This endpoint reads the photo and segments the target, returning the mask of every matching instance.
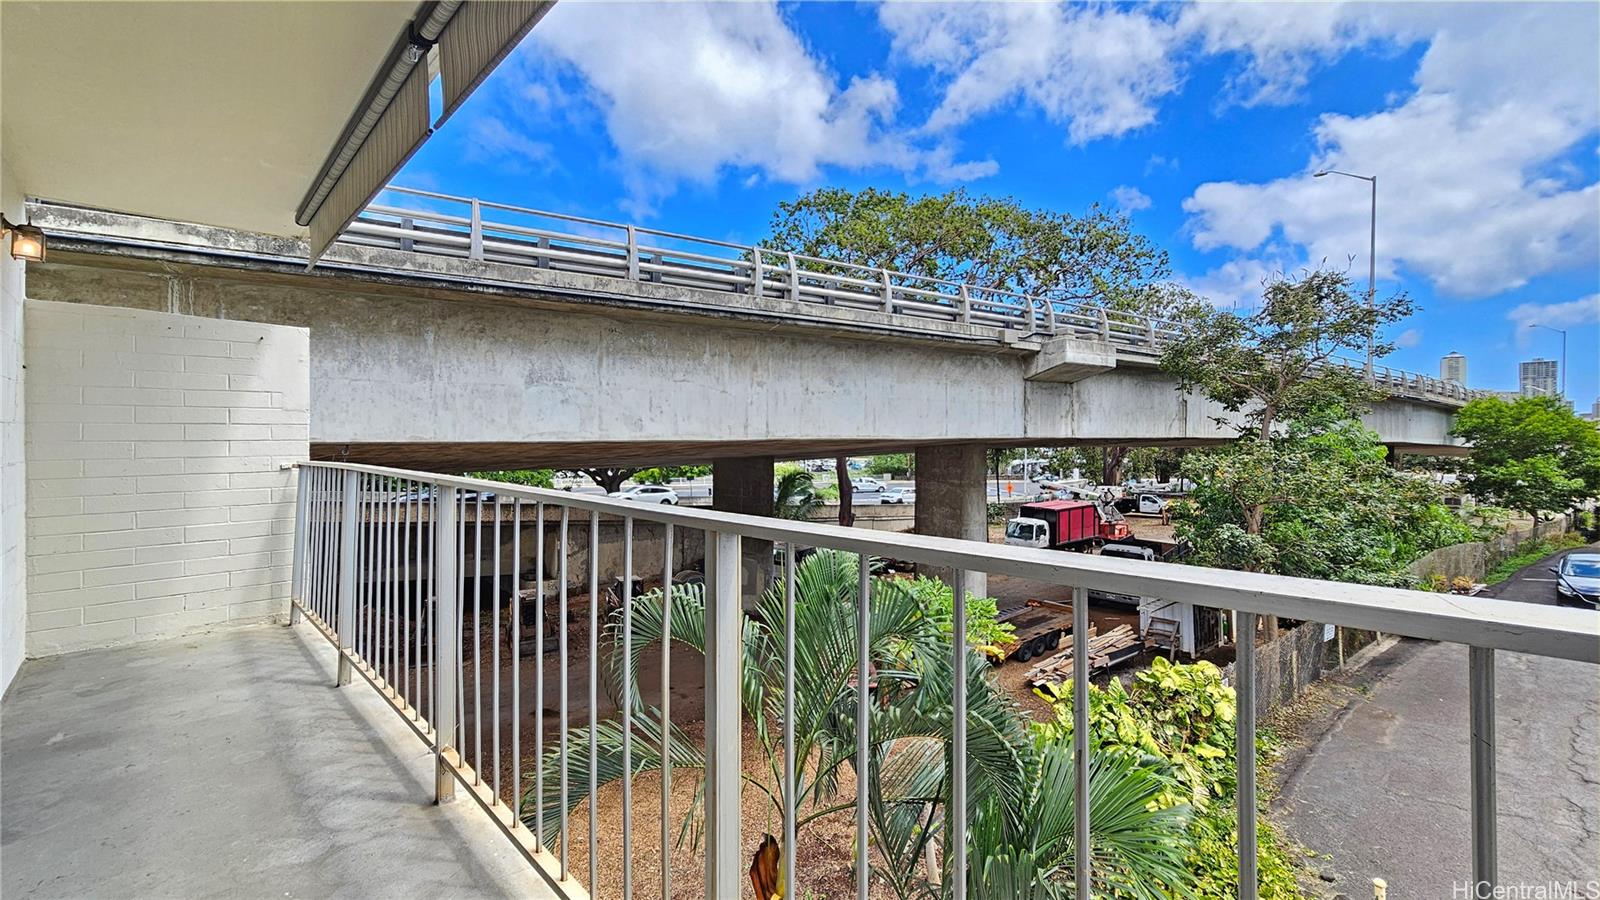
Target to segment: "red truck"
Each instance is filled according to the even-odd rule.
[[[1024,504],[1019,508],[1019,517],[1008,520],[1005,535],[1005,543],[1011,545],[1068,550],[1088,550],[1110,541],[1122,540],[1131,537],[1131,532],[1123,516],[1111,505],[1082,500],[1059,500]]]

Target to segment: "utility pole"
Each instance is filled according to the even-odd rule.
[[[1371,189],[1370,223],[1369,236],[1369,283],[1367,295],[1367,302],[1369,310],[1375,309],[1375,267],[1376,257],[1375,246],[1376,224],[1377,175],[1365,176],[1336,170],[1326,169],[1314,173],[1314,177],[1321,177],[1332,174],[1368,181]],[[1367,349],[1365,371],[1368,382],[1372,380],[1373,375],[1375,331],[1369,331],[1367,338]]]

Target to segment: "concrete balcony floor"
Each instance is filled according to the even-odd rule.
[[[335,657],[330,645],[306,624],[293,628],[266,625],[104,651],[91,651],[26,662],[0,708],[0,889],[6,898],[63,897],[397,897],[556,896],[469,798],[442,808],[431,803],[433,758],[420,740],[359,676],[349,688],[333,688]]]

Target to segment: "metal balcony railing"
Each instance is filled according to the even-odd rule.
[[[704,551],[704,621],[661,623],[663,652],[676,628],[705,634],[704,865],[707,897],[738,897],[746,878],[741,835],[741,654],[745,623],[741,596],[756,573],[741,568],[741,541],[772,541],[783,551],[783,623],[766,623],[782,636],[784,674],[783,847],[795,847],[795,758],[787,723],[794,720],[795,557],[807,547],[858,553],[860,572],[855,605],[857,672],[869,669],[869,558],[885,556],[953,571],[955,635],[965,634],[966,586],[974,573],[1016,576],[1072,589],[1074,634],[1088,634],[1088,591],[1182,599],[1237,612],[1237,634],[1254,635],[1256,616],[1266,614],[1469,645],[1470,731],[1472,878],[1490,886],[1496,881],[1494,666],[1497,650],[1600,663],[1600,621],[1591,613],[1553,607],[1032,549],[629,502],[464,478],[352,464],[304,463],[299,473],[291,616],[308,618],[337,646],[340,684],[361,673],[432,746],[438,762],[437,800],[451,800],[459,788],[476,800],[551,885],[570,897],[590,897],[601,853],[622,864],[621,888],[605,896],[633,896],[633,864],[645,854],[673,858],[673,832],[665,806],[657,835],[634,835],[631,748],[646,734],[665,754],[683,738],[664,709],[657,721],[637,721],[626,698],[614,715],[623,743],[620,829],[601,835],[595,802],[588,803],[584,871],[578,872],[566,802],[557,820],[524,803],[524,784],[540,799],[555,785],[565,801],[574,779],[588,779],[587,797],[595,797],[595,767],[569,772],[573,714],[598,721],[602,678],[634,697],[641,674],[631,653],[616,672],[599,669],[602,584],[617,584],[617,609],[608,614],[626,648],[635,646],[635,530],[645,525],[660,531],[663,590],[675,584],[674,541],[699,541]],[[1255,646],[1246,640],[1237,647],[1237,761],[1241,897],[1256,897]],[[952,650],[949,825],[942,838],[950,896],[966,897],[967,653]],[[870,691],[855,691],[856,895],[866,899],[871,855],[863,803],[876,790],[867,760]],[[1074,666],[1077,860],[1089,860],[1087,665]],[[570,696],[569,633],[585,644],[584,698]],[[621,557],[602,564],[601,525],[620,530]],[[522,649],[529,617],[534,641],[532,695],[525,691]],[[658,680],[664,704],[674,680],[670,653],[662,652]],[[521,544],[529,514],[536,548],[525,572]],[[573,618],[568,584],[576,577],[588,595]],[[659,896],[671,896],[671,866],[663,863]],[[1076,870],[1080,898],[1088,896],[1089,866]],[[544,665],[547,639],[558,643],[553,673]],[[786,887],[795,889],[793,853],[785,853]],[[670,766],[660,787],[664,805],[670,794]]]
[[[343,243],[691,288],[738,297],[783,300],[880,312],[899,317],[988,326],[1050,336],[1062,335],[1112,344],[1119,355],[1148,362],[1158,357],[1180,330],[1177,323],[1082,302],[1034,296],[1000,288],[946,280],[654,229],[391,185],[385,192],[398,200],[371,204],[349,225],[339,240]],[[1461,403],[1485,394],[1452,382],[1378,365],[1371,371],[1373,384],[1395,395]],[[1365,362],[1341,359],[1337,363],[1364,372]]]

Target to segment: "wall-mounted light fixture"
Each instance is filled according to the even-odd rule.
[[[16,225],[0,215],[0,226],[11,235],[11,243],[10,252],[14,259],[32,262],[42,262],[46,255],[46,238],[44,232],[38,227],[26,224]]]

